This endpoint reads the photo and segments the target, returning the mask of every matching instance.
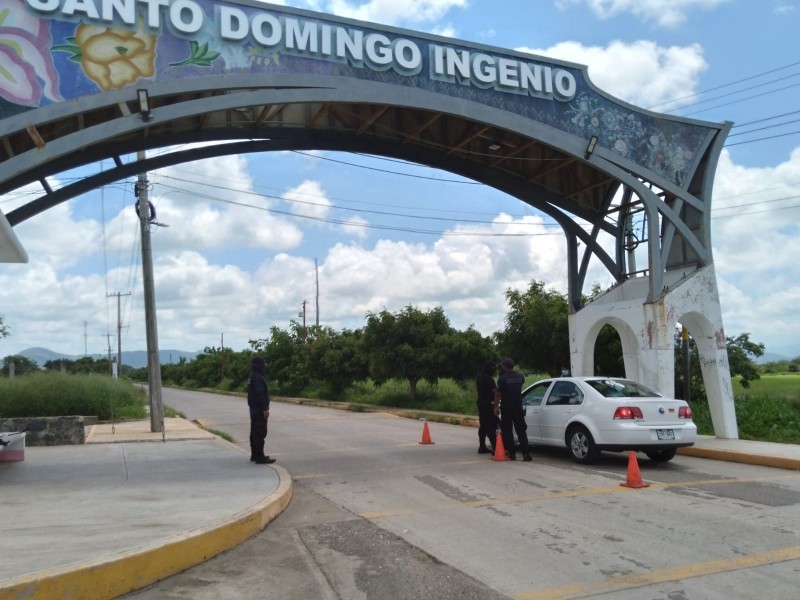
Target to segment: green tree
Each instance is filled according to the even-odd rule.
[[[379,385],[391,379],[403,379],[409,382],[409,397],[412,404],[416,401],[417,385],[421,379],[436,384],[439,378],[446,375],[451,358],[445,338],[449,337],[453,331],[441,307],[435,308],[428,312],[423,312],[411,305],[393,314],[385,310],[377,314],[369,312],[363,338],[364,351],[368,357],[370,377]]]
[[[750,342],[750,333],[742,333],[735,337],[726,337],[726,341],[729,365],[732,376],[736,375],[740,376],[740,382],[743,388],[749,388],[750,382],[760,378],[760,374],[756,365],[754,359],[763,355],[765,350],[765,345],[761,343]]]
[[[9,331],[8,326],[4,323],[3,318],[4,317],[0,316],[0,339],[1,339],[8,336],[9,335]]]
[[[742,387],[748,388],[751,381],[760,378],[758,368],[751,357],[757,358],[763,354],[765,347],[763,343],[750,342],[749,333],[743,333],[733,337],[726,337],[726,344],[731,378],[739,376]],[[689,381],[690,399],[694,401],[706,398],[706,391],[703,380],[699,354],[694,341],[690,336],[688,340],[689,364]],[[675,386],[676,394],[680,399],[683,395],[684,382],[687,375],[684,371],[683,349],[680,329],[676,329],[675,342]]]
[[[618,332],[613,326],[606,324],[601,329],[596,340],[594,351],[595,362],[594,375],[621,377],[626,376],[622,351],[622,346],[621,339]]]
[[[558,374],[563,366],[569,365],[568,305],[566,297],[554,290],[546,290],[544,282],[532,281],[527,291],[507,290],[505,295],[509,309],[504,330],[496,335],[501,351],[519,363],[535,371]]]
[[[363,332],[359,330],[352,331],[344,330],[339,333],[330,328],[321,327],[314,331],[313,339],[307,346],[307,366],[309,370],[309,377],[325,384],[334,398],[341,396],[346,389],[356,381],[365,380],[368,376],[368,365],[366,357],[362,354],[362,342]]]
[[[37,372],[40,370],[37,362],[20,355],[8,355],[3,360],[2,374],[9,377],[10,371],[10,365],[13,361],[15,375],[20,375]]]
[[[283,393],[294,394],[301,392],[306,388],[309,382],[309,373],[307,365],[306,346],[303,342],[304,332],[307,344],[314,342],[315,328],[305,332],[300,324],[292,322],[290,330],[283,330],[274,326],[270,330],[270,336],[265,339],[250,340],[251,350],[262,356],[266,361],[268,378],[277,382]]]

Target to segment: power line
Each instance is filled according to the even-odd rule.
[[[735,85],[761,77],[776,72],[799,65],[800,65],[800,61],[750,76],[728,83],[681,97],[670,100],[652,106],[647,110],[653,110],[658,107],[694,97],[707,93]],[[670,110],[678,110],[677,108]]]

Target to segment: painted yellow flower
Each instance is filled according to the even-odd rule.
[[[81,24],[76,29],[73,43],[80,49],[80,61],[83,69],[87,76],[98,84],[103,91],[122,88],[133,83],[141,77],[152,77],[155,72],[155,58],[156,36],[150,34],[100,26]]]

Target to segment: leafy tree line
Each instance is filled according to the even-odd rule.
[[[162,366],[161,374],[163,383],[186,387],[242,390],[250,371],[250,361],[254,355],[262,356],[267,363],[269,379],[277,384],[276,392],[286,395],[310,394],[336,399],[357,381],[372,380],[377,386],[395,378],[408,382],[409,399],[413,402],[416,398],[417,384],[423,380],[433,384],[443,377],[460,381],[473,377],[479,364],[490,358],[496,358],[494,343],[471,327],[464,331],[454,329],[440,307],[425,312],[411,306],[395,313],[384,311],[368,315],[363,329],[336,331],[328,327],[312,326],[305,330],[296,322],[287,330],[272,326],[269,337],[251,340],[249,350],[237,352],[227,348],[206,348],[191,362],[182,360],[177,364]],[[146,380],[146,369],[140,369],[133,375]]]
[[[505,294],[508,309],[503,330],[490,337],[483,336],[471,326],[463,331],[453,329],[441,306],[425,312],[410,305],[397,312],[368,313],[364,328],[338,331],[322,326],[303,327],[294,321],[287,330],[272,326],[267,337],[250,340],[248,349],[239,351],[221,347],[206,347],[194,360],[162,365],[161,373],[164,384],[184,387],[242,391],[246,383],[252,358],[256,353],[266,359],[270,380],[277,385],[275,392],[284,395],[307,395],[337,399],[354,383],[371,380],[377,386],[394,379],[407,382],[410,401],[415,401],[419,382],[435,383],[444,378],[462,382],[471,381],[485,360],[511,356],[525,372],[556,375],[569,366],[568,302],[566,296],[534,280],[526,290],[507,290]],[[760,375],[752,359],[764,354],[764,345],[750,341],[748,332],[727,339],[731,376],[740,376],[744,388]],[[616,330],[607,325],[601,329],[595,345],[595,374],[611,376],[624,376],[621,342]],[[681,337],[676,335],[675,354],[676,394],[682,395],[685,377],[689,376],[691,400],[705,399],[699,358],[694,341],[689,338],[690,369],[684,374]],[[73,361],[49,361],[45,369],[87,373],[109,373],[108,360],[86,358]],[[22,357],[6,357],[2,371],[7,375],[9,358],[14,358],[17,373],[38,369],[36,363]],[[122,374],[144,382],[147,378],[147,369],[124,367]],[[0,335],[7,335],[7,330],[0,319]],[[591,296],[600,294],[599,285],[595,284]]]
[[[9,375],[11,362],[13,362],[15,375],[21,375],[43,371],[62,372],[69,374],[88,374],[111,375],[111,365],[108,359],[100,358],[82,357],[76,360],[66,359],[59,359],[47,361],[41,368],[36,361],[20,355],[10,355],[3,358],[1,373],[5,376]],[[121,376],[130,377],[134,369],[129,366],[123,365]]]

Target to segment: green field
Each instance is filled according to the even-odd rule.
[[[800,373],[782,373],[778,374],[762,374],[760,379],[751,382],[750,387],[746,389],[741,386],[737,378],[734,379],[733,384],[734,394],[737,396],[741,395],[748,396],[769,396],[775,398],[783,398],[789,400],[800,400]]]
[[[749,388],[743,388],[736,378],[733,383],[736,413],[739,435],[741,439],[800,444],[800,375],[789,373],[780,374],[762,374],[761,378],[752,382]],[[707,402],[691,402],[694,415],[693,419],[698,427],[698,432],[705,435],[714,435]]]

